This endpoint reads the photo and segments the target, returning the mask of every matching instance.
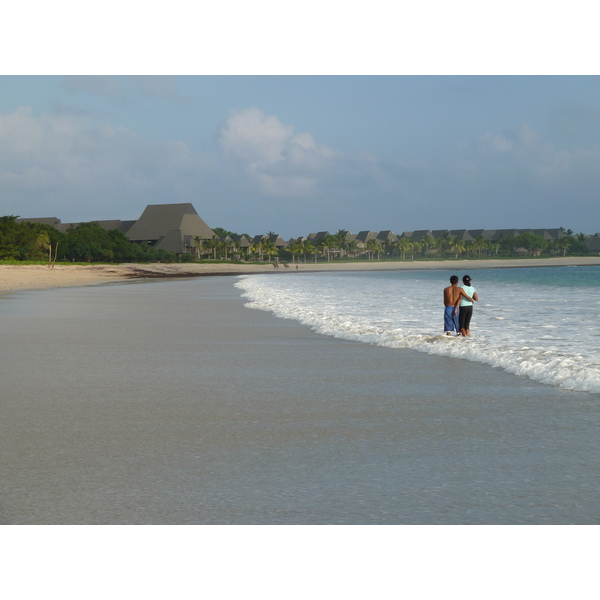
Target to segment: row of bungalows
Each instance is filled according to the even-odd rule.
[[[548,241],[556,241],[565,235],[562,229],[558,228],[550,229],[501,229],[493,230],[479,229],[469,230],[465,229],[453,230],[421,230],[407,231],[397,235],[391,230],[384,230],[379,232],[367,231],[361,231],[357,234],[346,232],[346,242],[356,241],[358,252],[365,250],[369,241],[375,239],[383,245],[396,242],[403,237],[415,242],[422,242],[428,240],[436,241],[442,238],[457,238],[458,240],[471,242],[480,239],[486,242],[496,242],[501,239],[514,238],[524,233],[533,233],[541,236]],[[330,231],[314,232],[300,239],[309,241],[316,246],[320,241],[330,236]],[[588,236],[587,243],[592,252],[600,251],[600,233],[593,236]],[[436,252],[432,248],[429,252]],[[338,250],[338,254],[343,253]]]
[[[394,243],[403,237],[415,242],[422,242],[428,239],[438,240],[442,238],[456,238],[462,241],[474,241],[480,238],[486,242],[496,242],[501,239],[514,238],[524,233],[534,233],[549,241],[556,241],[565,235],[561,228],[552,229],[508,229],[488,230],[482,229],[468,230],[464,229],[454,230],[422,230],[408,231],[398,235],[391,230],[376,232],[365,230],[355,234],[346,232],[346,242],[356,241],[358,250],[365,249],[370,240],[375,239],[383,245],[387,243]],[[316,246],[331,235],[329,231],[320,231],[301,238],[293,238],[286,242],[279,234],[258,235],[251,237],[245,234],[225,238],[237,243],[241,249],[245,249],[258,245],[264,240],[268,240],[278,249],[288,248],[291,244],[297,241],[309,241]],[[600,251],[600,233],[587,237],[587,243],[591,251]]]
[[[446,237],[457,238],[462,241],[474,241],[480,238],[487,242],[491,241],[495,242],[501,239],[512,238],[517,237],[524,233],[532,233],[537,234],[549,241],[557,240],[565,235],[559,227],[554,229],[506,229],[490,230],[480,229],[468,230],[464,229],[454,230],[418,230],[411,232],[405,232],[401,235],[410,239],[413,241],[422,241],[429,236],[435,240]]]
[[[378,232],[368,231],[361,231],[357,234],[346,233],[346,241],[354,240],[365,245],[370,239],[375,239],[383,243],[388,242],[393,243],[402,238],[407,238],[411,240],[420,242],[429,237],[435,240],[446,237],[455,237],[462,241],[473,241],[478,238],[482,238],[486,241],[496,241],[502,238],[513,238],[527,232],[535,233],[550,241],[558,239],[564,235],[561,229],[510,229],[488,230],[480,229],[472,230],[460,229],[458,230],[422,230],[408,231],[398,235],[391,230],[386,230]],[[316,233],[311,233],[306,238],[314,244],[330,236],[330,232],[323,231]]]
[[[446,237],[456,237],[463,241],[473,241],[480,237],[487,241],[495,241],[501,238],[512,238],[527,232],[538,234],[548,240],[556,240],[564,235],[561,229],[508,229],[490,230],[480,229],[472,230],[461,229],[457,230],[419,230],[404,232],[398,236],[391,229],[378,232],[368,231],[362,231],[357,234],[347,233],[346,240],[350,241],[354,239],[365,244],[371,239],[376,239],[381,242],[396,242],[402,237],[411,239],[411,241],[421,241],[429,236],[435,239]],[[314,244],[320,240],[329,237],[330,232],[323,231],[316,233],[311,233],[306,238]]]
[[[258,235],[251,237],[246,234],[242,234],[240,235],[226,236],[220,240],[225,241],[229,240],[236,244],[241,249],[248,251],[253,246],[257,246],[265,241],[269,241],[279,250],[287,247],[288,243],[278,234],[272,234]]]

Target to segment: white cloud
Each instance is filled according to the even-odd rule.
[[[481,142],[483,148],[499,153],[503,153],[507,152],[512,149],[514,145],[513,142],[508,139],[504,136],[499,134],[494,135],[489,132],[482,137]]]
[[[506,183],[520,179],[524,183],[546,187],[555,185],[575,175],[577,168],[576,164],[582,154],[590,158],[590,155],[598,157],[597,151],[584,150],[580,147],[569,150],[557,147],[545,141],[541,133],[524,123],[518,130],[510,134],[496,134],[488,132],[480,139],[479,144],[474,150],[465,150],[465,146],[462,147],[461,156],[462,164],[456,166],[460,178],[469,172],[469,179],[489,179],[495,177],[500,178]]]
[[[250,108],[240,111],[233,111],[218,133],[217,143],[224,159],[237,168],[267,196],[304,196],[314,194],[317,190],[320,181],[332,171],[335,161],[343,156],[328,148],[317,144],[311,134],[305,132],[294,135],[294,126],[285,125],[274,115],[267,116],[258,108]]]
[[[37,117],[30,108],[22,107],[0,116],[0,196],[3,200],[3,212],[25,216],[41,216],[48,210],[55,214],[68,205],[77,207],[78,212],[91,218],[105,218],[104,214],[110,212],[114,218],[125,216],[110,208],[113,204],[134,203],[144,205],[153,201],[164,201],[166,193],[168,201],[181,201],[173,191],[181,178],[192,178],[198,183],[210,166],[205,158],[195,153],[183,142],[157,142],[149,140],[126,128],[96,123],[87,117],[65,114],[43,113]],[[94,210],[103,214],[92,214]]]

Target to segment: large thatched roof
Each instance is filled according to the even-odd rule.
[[[183,203],[179,204],[170,204],[148,205],[139,219],[126,233],[131,241],[156,241],[173,231],[181,231],[181,236],[198,236],[203,239],[212,239],[214,232],[199,216],[191,203]]]

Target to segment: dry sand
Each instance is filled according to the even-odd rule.
[[[119,282],[123,280],[190,277],[208,275],[232,275],[258,273],[289,272],[296,271],[296,265],[289,263],[289,269],[285,269],[282,264],[277,271],[269,263],[235,264],[206,264],[181,263],[177,264],[131,264],[109,265],[57,265],[52,269],[42,265],[0,265],[0,292],[92,285]],[[503,268],[520,267],[600,265],[600,257],[574,257],[542,259],[447,260],[443,261],[372,262],[324,263],[299,263],[298,270],[304,272],[334,271],[389,270],[456,269],[461,271],[483,268]]]

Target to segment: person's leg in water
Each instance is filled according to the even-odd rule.
[[[460,307],[459,320],[460,332],[464,337],[470,336],[470,322],[472,314],[473,308],[472,306],[466,306]]]

